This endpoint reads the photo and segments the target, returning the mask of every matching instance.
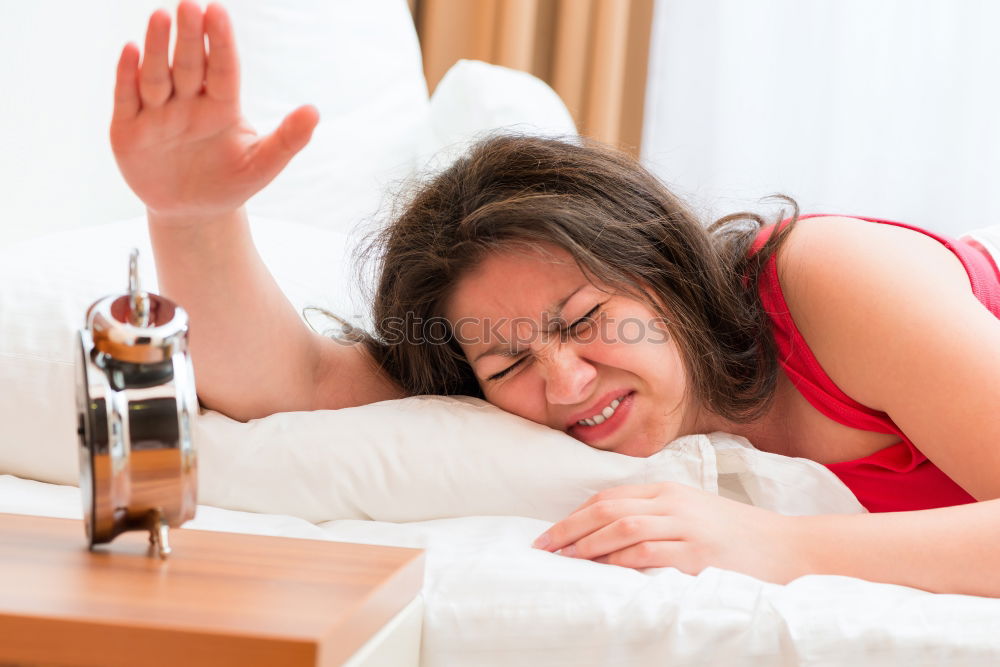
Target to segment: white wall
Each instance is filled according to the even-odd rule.
[[[642,155],[646,163],[709,216],[756,205],[755,199],[777,191],[796,197],[805,212],[827,212],[897,219],[955,235],[966,229],[1000,222],[994,199],[1000,183],[1000,38],[1000,2],[962,0],[657,0]]]

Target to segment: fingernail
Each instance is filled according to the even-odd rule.
[[[534,548],[543,549],[549,545],[551,540],[547,533],[544,533],[534,540],[533,546]]]
[[[561,550],[561,555],[569,557],[575,556],[577,549],[575,545],[569,545]]]

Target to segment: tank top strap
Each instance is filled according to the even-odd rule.
[[[779,362],[797,388],[813,406],[828,417],[849,427],[878,432],[901,434],[894,424],[889,429],[886,422],[891,423],[885,413],[867,407],[848,396],[831,380],[814,355],[793,320],[779,282],[776,257],[772,255],[763,267],[759,287],[759,295],[766,314],[771,320]],[[767,240],[776,225],[769,225],[760,231],[751,251],[757,252]],[[817,215],[800,215],[801,220]],[[787,219],[779,223],[783,226],[788,223]]]

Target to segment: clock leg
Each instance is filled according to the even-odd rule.
[[[151,552],[155,549],[158,556],[162,559],[166,559],[171,552],[171,548],[169,545],[169,525],[159,508],[151,510],[148,515],[147,524],[150,533],[149,538]]]

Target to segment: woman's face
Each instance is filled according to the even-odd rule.
[[[520,246],[487,256],[475,269],[459,280],[444,312],[489,402],[511,413],[567,433],[593,447],[634,456],[649,456],[680,435],[697,432],[698,413],[685,395],[687,376],[677,345],[653,310],[637,299],[614,294],[589,282],[567,251],[550,245],[541,250]]]

